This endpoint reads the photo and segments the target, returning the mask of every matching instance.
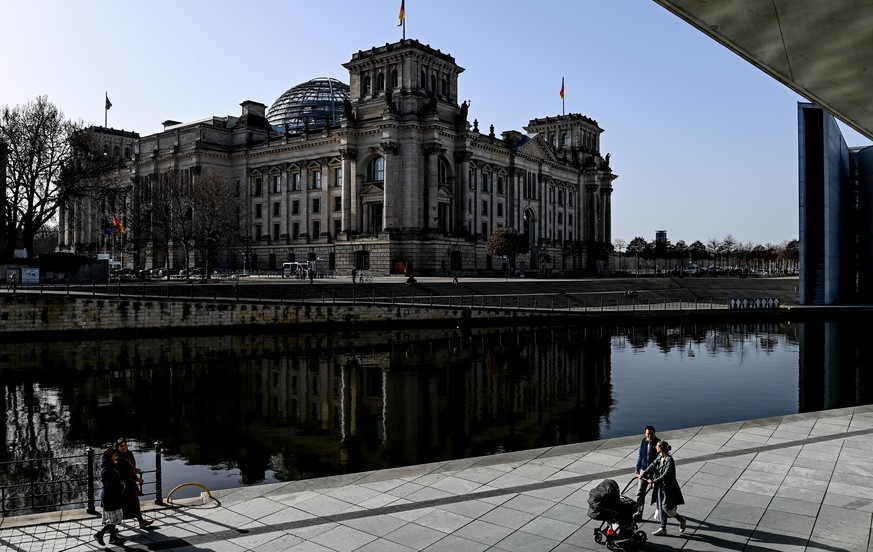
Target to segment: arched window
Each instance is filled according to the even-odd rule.
[[[131,156],[130,151],[130,147],[125,147],[124,154],[125,159],[130,159]]]
[[[396,69],[393,69],[391,73],[391,87],[393,88],[397,88],[399,83],[398,78],[398,73]]]
[[[449,170],[445,160],[439,157],[438,164],[438,183],[442,184],[446,184],[448,181],[448,174]]]
[[[551,146],[557,148],[557,135],[553,134],[551,136]]]
[[[371,80],[369,75],[368,75],[364,77],[362,90],[364,94],[369,94],[371,89]]]
[[[114,157],[118,157],[120,154],[120,150],[119,146],[115,145],[113,149],[113,155]]]
[[[436,75],[431,75],[431,83],[430,90],[437,92],[437,84]]]
[[[441,93],[444,97],[448,95],[448,91],[447,82],[445,78],[441,78]]]
[[[424,89],[427,85],[427,81],[425,72],[423,69],[420,74],[420,87]]]
[[[384,74],[380,72],[377,77],[377,91],[381,91],[385,89],[385,78]]]
[[[367,166],[367,182],[379,182],[384,181],[384,157],[379,156],[371,160]]]
[[[569,146],[569,134],[565,132],[562,135],[561,140],[562,146],[567,147],[565,146]]]

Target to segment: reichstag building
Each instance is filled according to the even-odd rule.
[[[475,274],[505,268],[503,259],[487,255],[485,245],[492,232],[501,226],[515,227],[528,238],[532,251],[519,257],[516,268],[526,271],[553,270],[587,273],[596,271],[611,240],[611,197],[614,174],[600,150],[600,126],[580,113],[531,119],[523,131],[480,129],[477,120],[470,121],[467,102],[459,103],[458,78],[463,71],[452,56],[413,40],[405,40],[355,53],[347,63],[349,83],[322,77],[292,87],[270,105],[244,100],[239,116],[214,116],[187,123],[166,121],[163,132],[130,140],[130,156],[123,170],[127,196],[111,207],[71,201],[62,214],[59,250],[108,251],[107,240],[113,240],[113,255],[132,268],[203,266],[203,247],[194,246],[186,256],[178,244],[157,244],[148,220],[162,182],[191,187],[208,174],[220,174],[237,184],[239,238],[216,255],[215,268],[256,271],[280,270],[284,261],[317,261],[318,269],[348,274],[353,267],[382,275],[413,272],[417,275]],[[123,235],[110,236],[98,219],[117,215],[127,229]],[[101,129],[108,139],[118,140],[118,131]]]

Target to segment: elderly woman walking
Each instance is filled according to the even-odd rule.
[[[657,450],[659,457],[648,466],[638,477],[645,480],[653,486],[652,503],[657,504],[660,524],[660,528],[651,533],[655,536],[667,535],[666,523],[668,517],[675,517],[680,523],[680,536],[685,532],[687,522],[686,518],[680,515],[677,510],[679,505],[684,504],[684,499],[676,477],[675,461],[670,454],[671,446],[665,441],[661,440],[657,444]]]

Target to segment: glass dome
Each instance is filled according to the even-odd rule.
[[[286,91],[272,104],[267,113],[267,118],[272,125],[283,126],[287,125],[289,131],[294,132],[302,131],[307,124],[310,129],[323,128],[327,124],[334,125],[343,119],[343,102],[349,98],[349,86],[333,78],[321,77],[295,86]]]

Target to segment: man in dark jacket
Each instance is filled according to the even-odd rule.
[[[635,467],[635,476],[638,476],[658,457],[657,446],[659,439],[656,435],[654,426],[646,426],[645,431],[645,435],[640,444],[638,458]],[[636,500],[637,504],[637,512],[633,519],[636,521],[642,521],[646,493],[648,488],[648,482],[644,479],[640,478]]]

